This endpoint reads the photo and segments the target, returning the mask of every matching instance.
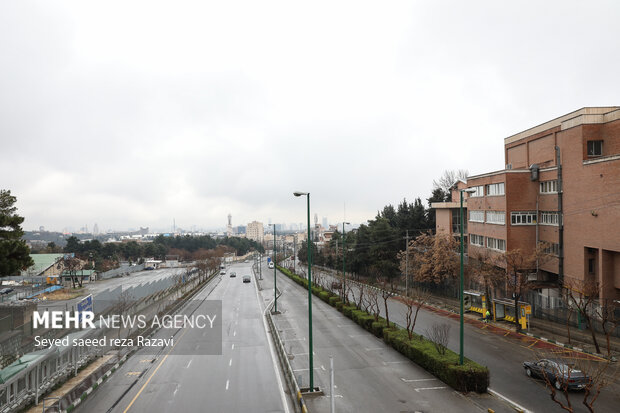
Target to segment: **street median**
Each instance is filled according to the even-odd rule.
[[[444,354],[440,354],[435,345],[423,336],[413,333],[410,340],[407,330],[391,322],[389,326],[384,318],[376,316],[354,306],[343,303],[338,295],[319,286],[312,285],[312,292],[322,300],[334,307],[363,328],[378,337],[383,339],[385,343],[456,390],[463,392],[471,392],[486,393],[489,383],[489,369],[469,359],[465,358],[463,365],[459,365],[459,355],[446,348]],[[298,276],[285,268],[278,266],[279,271],[306,289],[308,288],[307,280]]]

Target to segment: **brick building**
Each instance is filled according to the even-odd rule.
[[[581,109],[506,138],[504,151],[506,169],[468,177],[467,188],[476,190],[467,199],[468,250],[470,254],[494,255],[518,248],[526,252],[533,251],[538,242],[544,242],[553,258],[532,269],[531,279],[540,285],[557,286],[563,277],[579,280],[596,280],[599,284],[599,299],[620,300],[620,107],[590,107]],[[458,225],[454,225],[459,205],[454,198],[452,203],[432,204],[437,212],[437,233],[458,233]],[[453,197],[458,197],[458,182],[453,191]]]

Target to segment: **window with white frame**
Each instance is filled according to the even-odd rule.
[[[540,193],[557,193],[558,191],[558,181],[556,180],[549,180],[551,181],[546,181],[540,182]]]
[[[470,210],[469,213],[469,221],[474,222],[484,222],[484,211],[482,210]]]
[[[503,211],[487,211],[486,214],[486,222],[492,224],[499,224],[504,225],[505,223],[505,212]]]
[[[559,215],[557,211],[541,211],[540,214],[540,224],[543,225],[552,225],[556,226],[559,225]]]
[[[473,245],[481,247],[485,246],[484,245],[484,237],[481,235],[473,234],[469,234],[470,240],[470,244]]]
[[[537,222],[537,216],[535,211],[522,211],[518,212],[511,212],[511,225],[535,225]]]
[[[484,195],[484,188],[481,184],[480,186],[475,186],[468,188],[468,190],[472,190],[474,191],[469,194],[469,197],[483,197]]]
[[[486,185],[486,195],[489,196],[497,196],[504,195],[505,193],[505,188],[504,183],[493,183],[495,184],[490,184]]]
[[[497,239],[488,237],[486,238],[487,244],[487,248],[499,251],[503,251],[502,252],[506,250],[506,241],[502,239]]]

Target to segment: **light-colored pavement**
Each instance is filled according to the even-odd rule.
[[[262,307],[254,280],[250,283],[242,283],[242,275],[251,274],[250,264],[234,264],[229,270],[237,272],[237,277],[231,279],[228,274],[217,277],[193,299],[222,300],[222,355],[199,355],[201,346],[206,341],[201,329],[185,329],[177,333],[178,340],[174,348],[167,348],[154,356],[142,351],[134,356],[100,388],[79,407],[80,411],[129,412],[237,412],[249,411],[270,412],[288,412],[288,407],[272,355],[263,318]],[[169,336],[170,332],[162,330],[157,336]],[[196,315],[205,311],[203,306],[199,306]]]
[[[319,387],[325,392],[325,396],[305,398],[310,412],[330,412],[329,357],[334,356],[336,389],[334,393],[337,412],[407,412],[412,411],[435,412],[481,412],[492,406],[495,411],[510,412],[515,411],[494,397],[487,395],[463,395],[457,392],[388,346],[381,340],[366,331],[332,307],[313,295],[314,385]],[[274,315],[274,319],[301,387],[309,386],[309,360],[307,291],[278,272],[277,283],[282,294],[278,301],[279,315]],[[264,286],[267,291],[273,288],[273,271],[263,272]]]
[[[464,356],[490,368],[491,377],[490,388],[512,401],[531,411],[559,412],[563,411],[556,403],[551,400],[543,382],[531,379],[525,375],[522,363],[537,357],[537,351],[548,356],[552,349],[545,343],[545,348],[536,350],[537,340],[523,335],[516,335],[508,330],[503,334],[499,334],[479,323],[466,322],[464,332]],[[459,334],[460,328],[459,319],[456,315],[424,308],[419,313],[415,329],[418,333],[423,334],[436,323],[447,323],[450,327],[450,335],[448,347],[455,352],[459,353]],[[620,387],[613,383],[604,389],[595,404],[596,411],[616,411],[620,403]],[[388,310],[391,321],[403,326],[405,325],[405,307],[399,300],[388,299]],[[581,403],[584,394],[574,393],[571,398],[575,412],[585,412],[589,411]],[[382,298],[380,301],[381,315],[385,317]],[[561,354],[567,350],[558,347],[554,350]],[[590,357],[584,353],[583,357]]]

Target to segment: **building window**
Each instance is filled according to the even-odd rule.
[[[552,243],[540,241],[538,244],[542,246],[542,249],[543,253],[554,256],[559,256],[559,244],[557,243]]]
[[[486,222],[492,224],[499,224],[504,225],[505,223],[505,212],[503,211],[487,211],[486,216]]]
[[[469,235],[470,239],[470,244],[473,245],[481,247],[484,247],[484,237],[480,235],[472,234]]]
[[[506,241],[502,239],[497,239],[488,237],[486,238],[487,242],[487,248],[503,252],[506,250]]]
[[[484,188],[481,184],[481,186],[476,186],[468,188],[468,189],[473,190],[475,191],[469,194],[470,197],[483,197],[484,195]]]
[[[469,221],[474,222],[484,222],[484,211],[480,210],[472,210],[470,211],[469,212]]]
[[[486,185],[486,195],[489,196],[500,196],[505,194],[505,190],[504,183],[496,183],[494,184],[490,184]]]
[[[589,274],[595,274],[595,259],[593,258],[589,258],[588,261],[588,270]]]
[[[603,150],[603,141],[601,140],[593,140],[591,141],[587,141],[587,155],[590,156],[602,156]]]
[[[540,193],[557,193],[558,191],[558,181],[556,180],[550,180],[552,181],[548,181],[540,182]]]
[[[511,212],[511,225],[534,225],[537,223],[537,219],[536,212],[530,211],[525,212]]]
[[[551,225],[558,226],[559,224],[559,216],[558,212],[552,211],[542,211],[540,214],[540,224],[543,225]]]

